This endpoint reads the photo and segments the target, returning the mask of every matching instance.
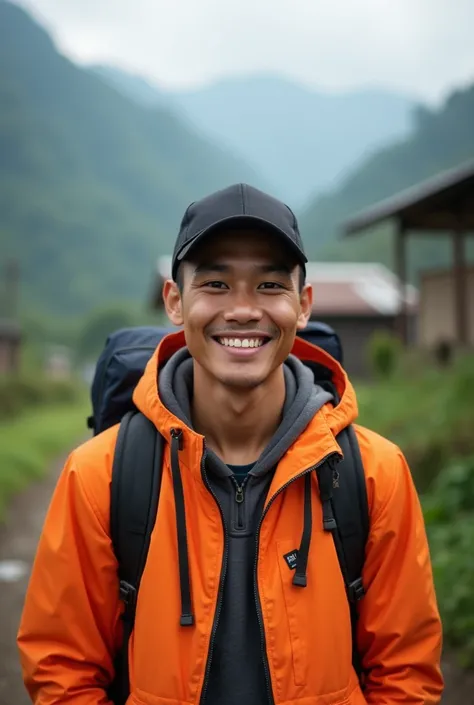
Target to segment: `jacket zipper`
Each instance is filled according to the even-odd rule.
[[[266,649],[264,626],[260,599],[258,591],[257,574],[259,546],[260,532],[263,521],[275,499],[294,482],[309,473],[315,471],[332,457],[341,455],[337,452],[333,452],[325,457],[316,464],[306,469],[286,483],[273,495],[262,514],[257,530],[256,537],[256,549],[254,569],[254,593],[261,636],[261,648],[267,687],[268,699],[269,705],[274,705],[274,700],[267,654]]]
[[[237,504],[237,529],[242,530],[245,528],[244,523],[244,501],[245,497],[244,492],[249,476],[247,475],[240,486],[236,478],[232,475],[230,479],[233,483],[235,487],[235,501]]]
[[[205,705],[213,652],[215,639],[222,607],[223,599],[223,590],[225,578],[227,570],[228,560],[228,532],[223,510],[221,505],[216,495],[212,489],[206,475],[205,466],[206,450],[204,450],[201,463],[201,473],[203,477],[205,485],[213,497],[220,511],[224,532],[224,553],[222,563],[217,602],[209,648],[204,681],[200,701],[201,705]]]

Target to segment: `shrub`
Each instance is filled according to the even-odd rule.
[[[454,347],[452,343],[446,340],[442,340],[435,346],[434,350],[434,354],[436,362],[442,367],[446,367],[452,363],[454,351]]]
[[[474,560],[472,560],[472,548],[474,544],[474,456],[451,464],[441,472],[435,482],[432,490],[423,501],[424,512],[430,544],[438,601],[443,622],[445,643],[458,652],[460,664],[465,667],[474,667]]]
[[[369,344],[369,355],[372,368],[379,377],[388,378],[393,375],[400,361],[402,351],[401,344],[397,337],[390,333],[385,331],[377,331],[372,337]]]
[[[45,405],[76,403],[84,394],[83,389],[76,380],[48,380],[43,378],[25,377],[0,377],[0,420],[11,418],[26,410]]]

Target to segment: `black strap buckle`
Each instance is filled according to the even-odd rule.
[[[124,618],[128,618],[133,615],[136,606],[137,596],[137,591],[135,587],[127,582],[122,580],[119,585],[119,595],[121,600],[125,606]]]
[[[348,597],[350,602],[357,602],[361,600],[364,596],[366,594],[362,579],[363,578],[358,578],[358,579],[349,584],[347,589],[348,593]]]

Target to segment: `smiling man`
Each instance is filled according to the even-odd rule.
[[[185,331],[165,338],[156,351],[134,393],[135,405],[150,419],[165,440],[160,502],[138,600],[135,625],[129,651],[131,705],[364,705],[434,705],[440,702],[443,684],[440,672],[441,629],[422,514],[407,463],[396,445],[357,425],[371,519],[363,578],[366,593],[359,611],[356,644],[364,674],[360,680],[353,665],[350,610],[334,542],[323,528],[323,509],[317,472],[327,468],[336,487],[341,453],[337,435],[356,420],[357,406],[354,391],[343,369],[322,350],[294,338],[308,322],[312,306],[312,288],[305,280],[306,257],[294,214],[286,205],[249,186],[235,185],[191,205],[184,216],[173,254],[172,278],[162,291],[169,319]],[[110,537],[110,480],[118,429],[116,425],[75,450],[68,459],[49,509],[31,579],[18,639],[27,688],[37,704],[105,705],[121,637],[121,607],[117,586],[117,564]],[[312,371],[297,355],[326,368],[337,390],[337,398],[315,383]]]

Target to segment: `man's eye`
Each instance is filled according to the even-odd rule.
[[[209,281],[211,282],[206,282],[202,285],[205,287],[213,288],[217,289],[226,288],[226,284],[224,282],[218,281]]]
[[[261,289],[280,289],[284,288],[281,284],[274,282],[265,282],[259,285],[260,290]]]

